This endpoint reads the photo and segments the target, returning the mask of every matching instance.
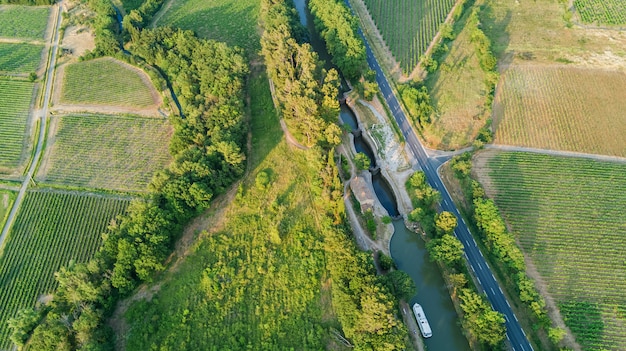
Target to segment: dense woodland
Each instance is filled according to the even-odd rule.
[[[315,26],[320,33],[326,44],[326,48],[331,55],[333,63],[337,66],[347,79],[356,81],[363,75],[364,71],[368,68],[366,60],[366,50],[362,39],[358,33],[358,22],[344,3],[340,0],[309,0],[309,7],[312,14],[315,18]]]
[[[220,43],[198,39],[192,32],[163,28],[153,30],[143,30],[131,44],[138,57],[158,67],[165,75],[178,95],[184,117],[171,117],[176,129],[169,146],[175,161],[167,168],[156,175],[150,185],[150,195],[146,200],[136,200],[103,237],[102,247],[93,259],[86,264],[71,265],[56,274],[59,286],[51,303],[35,313],[31,311],[22,313],[12,324],[14,330],[12,341],[21,346],[32,333],[29,346],[37,350],[90,350],[109,349],[111,336],[103,321],[119,297],[128,294],[141,282],[150,280],[154,273],[163,269],[163,263],[177,237],[188,220],[208,207],[213,197],[222,192],[236,179],[242,175],[245,167],[244,145],[246,130],[243,111],[243,89],[247,66],[240,52]],[[94,51],[93,55],[106,52]]]
[[[280,111],[290,130],[302,144],[307,146],[320,145],[335,145],[339,143],[341,131],[335,123],[339,112],[339,103],[337,99],[339,83],[339,76],[337,71],[333,69],[328,71],[324,70],[318,57],[309,44],[298,42],[303,31],[297,19],[297,15],[291,1],[275,1],[267,0],[262,3],[261,19],[264,30],[261,40],[262,52],[264,56],[268,74],[272,81],[274,88],[273,92]]]

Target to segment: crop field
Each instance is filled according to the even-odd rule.
[[[626,100],[623,93],[626,89],[626,74],[616,71],[557,66],[528,66],[514,65],[509,68],[501,79],[494,104],[494,113],[495,143],[501,144],[619,156],[626,157]]]
[[[8,190],[0,189],[0,232],[4,226],[12,205],[16,197],[16,193]]]
[[[255,55],[260,50],[259,35],[257,27],[260,8],[260,0],[243,1],[231,0],[215,0],[211,1],[197,0],[173,0],[171,6],[156,25],[167,25],[194,31],[201,37],[225,42],[232,46],[238,46],[247,50],[248,56]]]
[[[583,23],[592,23],[600,25],[621,25],[626,24],[626,1],[622,0],[575,0],[574,5],[580,16]]]
[[[2,80],[0,78],[0,171],[17,167],[21,159],[23,150],[30,105],[33,91],[34,84],[29,82]]]
[[[50,153],[47,160],[38,173],[37,179],[49,183],[124,191],[144,191],[155,171],[165,168],[171,159],[168,149],[168,144],[173,129],[167,120],[135,117],[89,115],[60,117],[56,122],[56,130],[51,138]]]
[[[0,43],[0,72],[12,74],[19,73],[25,74],[36,71],[39,65],[41,58],[43,46],[21,43]]]
[[[426,83],[431,94],[432,103],[437,111],[430,125],[424,126],[423,135],[430,147],[438,149],[458,149],[472,143],[481,127],[485,124],[484,107],[486,96],[484,80],[486,75],[481,68],[475,51],[475,47],[470,38],[470,28],[467,26],[462,29],[453,42],[449,52],[436,72],[429,74]],[[466,15],[460,18],[459,23],[465,21],[470,11]]]
[[[0,257],[0,349],[9,349],[8,330],[6,323],[19,309],[34,306],[36,301],[55,290],[54,273],[62,266],[67,265],[69,261],[84,262],[88,260],[99,246],[102,234],[115,216],[124,211],[130,201],[91,195],[66,194],[38,191],[28,192]]]
[[[529,153],[491,152],[480,153],[477,161],[488,166],[477,170],[481,182],[495,201],[526,255],[532,260],[549,292],[556,301],[565,320],[584,350],[626,350],[626,263],[624,255],[626,246],[626,164],[596,161],[591,159],[560,157]]]
[[[364,0],[370,14],[392,53],[400,64],[405,74],[411,72],[434,38],[456,1],[452,0],[399,0],[395,1],[381,0]]]
[[[105,58],[69,64],[64,70],[63,85],[60,99],[62,103],[71,104],[89,104],[130,107],[148,107],[156,104],[157,100],[152,93],[154,88],[146,74],[142,80],[142,75],[137,70],[126,64],[111,58]]]
[[[43,40],[50,12],[50,7],[44,6],[39,6],[35,7],[31,6],[0,5],[0,37],[7,37],[23,39]]]

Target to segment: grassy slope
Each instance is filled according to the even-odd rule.
[[[114,217],[123,211],[129,200],[108,199],[94,196],[71,194],[60,194],[36,191],[27,193],[0,258],[0,349],[7,349],[10,345],[6,321],[22,308],[33,307],[42,294],[49,294],[55,288],[54,272],[71,261],[84,262],[95,252],[100,242],[100,236]]]
[[[43,40],[48,18],[50,11],[50,7],[13,6],[1,5],[0,10],[0,37],[9,37],[25,39]]]
[[[167,25],[195,31],[200,37],[222,41],[232,46],[242,47],[248,51],[248,56],[255,56],[260,49],[259,36],[257,29],[258,16],[260,9],[260,1],[215,0],[211,1],[197,0],[172,0],[172,5],[156,25]]]
[[[327,279],[325,275],[325,258],[321,243],[323,239],[316,225],[309,196],[310,187],[307,179],[318,172],[319,168],[312,164],[305,153],[287,146],[280,130],[265,76],[257,76],[251,83],[253,144],[251,158],[252,167],[236,200],[228,206],[221,228],[217,232],[203,235],[193,251],[163,285],[152,301],[135,303],[126,315],[131,327],[128,335],[127,350],[144,350],[147,345],[175,349],[205,349],[208,344],[215,350],[232,349],[266,349],[272,346],[279,349],[323,349],[328,341],[328,326],[338,326],[332,312]],[[255,178],[260,170],[270,175],[271,183],[265,190],[255,185]]]
[[[51,139],[54,142],[49,144],[50,154],[47,166],[40,168],[37,179],[46,182],[65,185],[127,191],[144,191],[154,172],[163,168],[172,160],[167,148],[172,129],[166,120],[136,117],[88,115],[86,116],[65,116],[59,118],[58,125]]]
[[[11,169],[17,167],[21,159],[24,145],[24,140],[26,133],[26,128],[34,83],[15,81],[0,80],[0,172],[4,169]]]
[[[623,253],[626,252],[626,215],[623,210],[626,206],[626,166],[622,164],[524,153],[483,153],[481,163],[486,162],[487,167],[480,172],[480,179],[490,196],[494,198],[525,252],[536,266],[550,293],[556,300],[567,323],[575,333],[578,341],[587,349],[626,349],[626,311],[623,307],[626,300],[626,273]]]
[[[3,228],[7,217],[9,213],[16,196],[16,193],[12,191],[0,189],[0,228]]]
[[[438,113],[433,119],[433,123],[424,129],[423,135],[429,145],[438,149],[456,149],[470,144],[475,138],[478,131],[484,124],[485,84],[484,85],[485,73],[480,67],[474,44],[470,40],[470,28],[464,26],[452,44],[449,52],[436,72],[429,75],[426,83],[431,93],[432,103]],[[471,10],[467,10],[464,16],[459,19],[456,26],[462,26],[466,21]]]
[[[621,72],[560,66],[517,65],[510,68],[501,81],[500,92],[494,106],[496,135],[495,143],[503,144],[592,153],[626,157],[626,101],[623,94],[626,89],[626,74]]]
[[[44,46],[19,43],[0,43],[0,72],[4,72],[12,74],[19,73],[25,74],[36,71],[40,61],[43,47]]]
[[[65,68],[65,74],[63,80],[63,86],[60,99],[62,103],[73,104],[94,104],[135,107],[147,107],[155,104],[151,94],[152,87],[146,85],[137,71],[123,63],[113,59],[107,58],[93,60],[71,64]]]

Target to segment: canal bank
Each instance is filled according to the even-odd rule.
[[[460,329],[458,317],[438,266],[429,260],[424,241],[415,233],[407,229],[405,225],[406,216],[412,209],[411,202],[403,184],[418,167],[409,163],[404,143],[398,142],[379,100],[372,103],[350,99],[350,94],[341,108],[340,120],[350,132],[345,134],[343,144],[336,149],[350,161],[351,177],[345,182],[344,197],[347,214],[353,228],[357,244],[364,250],[382,251],[391,255],[397,266],[411,276],[417,288],[417,294],[411,298],[408,305],[402,304],[400,310],[420,351],[425,344],[428,350],[444,350],[461,351],[470,350],[467,340]],[[321,40],[313,27],[313,19],[307,7],[306,0],[293,0],[302,24],[308,29],[310,42],[321,58],[330,66],[330,59]],[[360,213],[356,213],[349,195],[348,186],[362,208],[370,208],[379,221],[376,240],[369,237],[364,231],[359,222]],[[417,302],[421,304],[433,330],[433,337],[422,340],[418,334],[410,306]],[[357,152],[364,152],[370,159],[372,167],[368,170],[357,170],[352,161]],[[391,223],[385,224],[380,220],[385,216],[396,217]]]

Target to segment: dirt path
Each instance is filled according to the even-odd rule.
[[[288,129],[284,120],[285,119],[280,118],[280,124],[284,134],[286,138],[287,143],[296,147],[299,149],[304,150],[308,150],[309,148],[299,143],[293,136]]]
[[[555,150],[524,147],[504,145],[494,144],[485,145],[485,148],[499,150],[504,151],[527,152],[535,153],[558,156],[576,157],[592,159],[600,161],[606,161],[613,162],[626,163],[626,158],[622,157],[576,152]]]
[[[156,26],[158,22],[162,17],[171,7],[174,1],[175,0],[167,0],[163,6],[161,8],[155,15],[152,20],[149,26],[149,27],[154,29]]]
[[[51,48],[46,72],[45,85],[42,107],[39,115],[40,121],[40,126],[39,136],[33,157],[18,194],[0,234],[0,247],[2,247],[3,243],[7,236],[10,228],[14,220],[18,210],[25,196],[26,192],[34,173],[36,167],[44,146],[44,139],[46,131],[46,123],[51,94],[53,77],[55,73],[55,64],[58,51],[60,37],[59,32],[62,20],[62,0],[53,8],[57,11],[50,16],[50,20],[54,25],[54,29],[50,39]]]

